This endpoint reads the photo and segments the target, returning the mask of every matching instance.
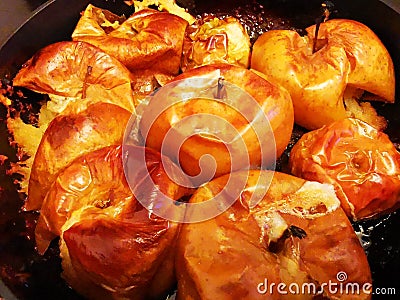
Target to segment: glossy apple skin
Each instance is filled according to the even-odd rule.
[[[249,67],[251,48],[250,38],[242,24],[235,17],[217,18],[214,16],[209,16],[198,20],[193,24],[187,27],[183,47],[183,52],[181,66],[182,71],[184,72],[192,68],[214,63],[228,63],[237,65],[245,68]]]
[[[254,45],[251,60],[251,68],[264,73],[271,82],[279,84],[286,88],[290,93],[293,101],[296,123],[310,130],[317,129],[332,122],[348,117],[343,100],[344,93],[347,87],[358,88],[369,92],[390,103],[394,102],[395,80],[393,62],[386,48],[375,34],[366,26],[353,20],[333,19],[321,24],[318,39],[324,46],[313,53],[315,26],[307,28],[308,35],[303,37],[293,30],[272,30],[265,33],[258,38]]]
[[[174,268],[175,245],[180,225],[157,216],[141,204],[134,196],[139,194],[157,206],[161,193],[176,201],[189,194],[190,190],[171,181],[165,171],[164,167],[177,168],[170,160],[166,159],[162,163],[160,154],[154,150],[133,146],[126,146],[123,153],[122,146],[109,146],[88,153],[79,157],[61,171],[48,193],[43,205],[35,234],[38,250],[43,253],[51,240],[57,236],[61,237],[60,245],[63,269],[62,275],[71,286],[81,294],[92,299],[105,298],[159,299],[173,287],[175,281]],[[144,150],[145,156],[145,164],[134,164],[135,170],[128,170],[137,176],[125,177],[122,155],[128,155],[139,163]],[[138,179],[130,183],[125,179]],[[131,189],[136,191],[134,195]]]
[[[86,109],[77,113],[72,113],[55,117],[50,123],[43,136],[36,152],[29,181],[28,192],[28,196],[23,209],[30,210],[40,209],[43,201],[50,187],[56,178],[58,173],[75,159],[79,156],[103,147],[116,144],[121,144],[126,126],[131,116],[130,112],[116,105],[107,103],[97,103],[90,106]]]
[[[329,21],[321,24],[318,39],[327,39],[328,43],[333,43],[344,48],[351,66],[347,84],[351,86],[365,90],[380,97],[388,102],[394,102],[395,86],[395,78],[393,62],[388,51],[379,38],[372,30],[362,23],[353,20],[339,19],[333,19]],[[310,40],[314,39],[316,25],[307,28],[307,32]]]
[[[70,163],[64,166],[48,189],[42,205],[38,222],[35,231],[36,243],[39,253],[44,253],[52,239],[62,234],[62,228],[67,220],[71,218],[73,213],[87,206],[94,206],[100,208],[106,208],[111,205],[117,208],[122,205],[132,197],[132,193],[126,181],[122,167],[121,150],[121,146],[110,146],[87,152],[79,156]]]
[[[292,174],[310,180],[329,183],[334,185],[338,196],[347,215],[354,220],[375,217],[392,211],[399,207],[400,195],[400,154],[385,133],[379,131],[359,120],[350,118],[335,122],[318,130],[312,131],[304,135],[293,148],[290,155],[290,169]]]
[[[105,20],[108,19],[113,23],[120,18],[108,11],[89,5],[80,19],[72,35],[73,40],[86,42],[96,46],[119,60],[131,71],[144,70],[162,74],[177,75],[179,71],[182,53],[183,42],[187,21],[176,15],[151,9],[144,9],[132,14],[127,20],[119,20],[120,22],[116,28],[102,26]],[[103,20],[98,17],[101,13],[106,16]]]
[[[187,117],[205,114],[215,117],[219,117],[235,128],[239,132],[237,136],[243,140],[246,147],[239,155],[238,164],[232,163],[229,150],[221,140],[210,138],[204,131],[202,135],[195,133],[186,139],[179,149],[179,162],[182,168],[187,174],[194,176],[200,173],[199,160],[204,154],[211,154],[216,162],[216,170],[214,178],[238,168],[245,167],[240,165],[248,159],[251,166],[255,168],[260,167],[263,160],[263,166],[273,163],[282,154],[290,139],[294,122],[292,101],[286,90],[269,82],[260,76],[249,70],[231,64],[213,64],[196,68],[188,71],[175,78],[172,83],[191,78],[204,77],[216,79],[223,77],[225,81],[237,86],[252,96],[270,124],[270,128],[273,134],[274,141],[270,140],[268,135],[258,136],[251,123],[254,120],[246,120],[245,111],[238,112],[235,108],[238,103],[232,105],[213,99],[192,99],[188,101],[181,101],[169,107],[156,118],[152,118],[151,109],[144,111],[140,126],[141,132],[149,132],[146,136],[146,146],[153,148],[160,151],[167,133],[176,123]],[[207,131],[207,121],[205,121],[201,128]],[[255,105],[253,104],[245,109],[253,110]],[[150,101],[149,107],[159,105]],[[241,99],[229,99],[238,102]],[[190,85],[186,92],[191,92]]]
[[[311,189],[305,189],[306,185],[315,186],[315,184],[290,175],[276,172],[250,170],[248,176],[246,187],[231,207],[217,217],[200,223],[183,224],[179,238],[176,265],[178,280],[178,299],[314,299],[312,294],[279,294],[276,289],[272,292],[258,293],[257,285],[267,279],[270,284],[284,283],[288,286],[296,282],[300,287],[304,283],[340,282],[336,277],[339,272],[346,272],[348,278],[346,282],[365,284],[371,283],[371,274],[366,256],[350,223],[335,195],[333,187],[329,187],[329,197],[324,190],[316,192]],[[196,204],[209,200],[223,189],[227,181],[228,174],[214,180],[199,188],[189,201]],[[295,226],[305,231],[306,235],[300,238],[293,235],[281,242],[280,246],[274,250],[268,244],[274,230],[278,230],[282,224]],[[272,177],[271,185],[256,207],[249,204],[252,196],[268,187],[260,183],[260,177]],[[326,287],[323,295],[330,297],[341,297],[341,299],[369,299],[370,295],[363,293],[359,295],[331,294]],[[238,176],[247,171],[237,171],[230,176]]]
[[[134,112],[135,108],[131,85],[133,79],[132,75],[126,67],[115,58],[107,54],[98,48],[85,42],[61,41],[47,46],[38,51],[34,56],[25,63],[13,80],[14,86],[21,86],[43,94],[47,94],[51,97],[56,97],[58,102],[64,102],[73,101],[80,102],[84,99],[89,99],[93,102],[104,102],[116,104],[124,108],[129,111]]]
[[[159,299],[173,288],[175,281],[175,277],[173,264],[175,255],[174,248],[179,227],[177,223],[172,223],[163,219],[148,216],[148,211],[142,207],[136,210],[129,218],[122,219],[118,218],[112,218],[108,215],[93,211],[89,208],[81,213],[81,220],[76,222],[63,232],[61,248],[63,271],[62,275],[73,288],[90,299],[106,299],[111,297],[115,299]]]

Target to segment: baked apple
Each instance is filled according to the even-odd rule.
[[[76,41],[83,41],[94,45],[121,61],[128,69],[132,71],[144,69],[156,73],[177,75],[179,71],[185,29],[188,24],[185,20],[175,15],[150,9],[144,9],[137,12],[124,21],[117,16],[108,11],[101,9],[89,4],[79,21],[72,35],[72,39]]]
[[[40,142],[39,146],[35,155],[29,180],[27,199],[24,206],[25,210],[31,210],[40,209],[47,192],[54,180],[56,179],[58,172],[64,168],[76,158],[81,155],[103,147],[122,143],[124,132],[129,120],[131,116],[130,112],[116,105],[107,103],[98,103],[90,105],[86,110],[76,113],[72,113],[65,115],[59,115],[52,120],[46,130]]]
[[[179,225],[159,217],[142,206],[133,195],[131,189],[139,190],[148,200],[157,203],[160,193],[167,195],[172,199],[177,200],[189,193],[188,189],[177,185],[166,175],[160,154],[151,149],[144,149],[146,162],[133,170],[137,174],[147,174],[135,182],[126,182],[122,156],[130,156],[130,161],[139,159],[142,147],[127,146],[122,152],[122,146],[109,146],[80,156],[61,171],[49,191],[43,204],[35,234],[38,250],[43,253],[51,239],[61,234],[61,252],[63,271],[62,276],[79,294],[92,299],[159,299],[174,286],[174,266],[175,248]],[[177,168],[170,160],[163,160],[171,168]],[[154,188],[148,189],[148,181],[154,182]]]
[[[378,129],[383,129],[386,125],[384,118],[377,115],[375,110],[367,101],[359,105],[354,99],[359,94],[359,90],[374,94],[376,100],[383,100],[390,103],[394,102],[395,80],[393,62],[387,50],[375,33],[366,26],[356,21],[343,19],[333,19],[321,24],[316,45],[318,46],[313,53],[315,25],[307,28],[308,35],[303,37],[293,30],[272,30],[265,33],[258,38],[254,45],[251,60],[251,67],[265,74],[270,81],[283,86],[290,92],[294,106],[296,123],[310,130],[316,129],[333,122],[348,117],[356,117],[365,121]]]
[[[193,24],[187,27],[183,47],[183,53],[181,67],[182,71],[203,65],[215,63],[231,63],[246,68],[249,66],[250,54],[250,39],[243,25],[234,17],[219,18],[215,17],[206,17],[203,19],[199,19]]]
[[[13,80],[13,85],[24,87],[39,93],[48,94],[52,101],[47,103],[47,108],[57,114],[62,112],[70,102],[82,102],[83,99],[89,99],[89,103],[100,102],[114,103],[129,111],[134,112],[134,105],[133,92],[131,86],[132,76],[128,69],[117,60],[111,56],[105,53],[98,48],[83,42],[64,41],[49,45],[40,50],[29,60],[24,65]]]
[[[247,177],[245,188],[238,194],[235,202],[229,209],[215,218],[202,222],[182,225],[178,243],[176,266],[178,281],[177,299],[314,299],[318,297],[333,299],[369,299],[371,290],[371,275],[367,259],[358,239],[335,194],[333,186],[304,180],[287,174],[269,171],[250,170],[237,172],[217,178],[199,188],[190,199],[190,203],[199,203],[216,200],[215,196],[223,191],[230,176],[236,181],[239,177]],[[338,285],[347,283],[358,284],[360,293],[346,294],[346,289],[339,290]],[[336,286],[336,294],[329,284]],[[342,274],[346,277],[343,282]]]
[[[150,100],[148,105],[143,113],[140,124],[140,131],[147,146],[160,151],[179,163],[182,168],[192,179],[195,185],[201,184],[212,178],[241,168],[267,166],[274,163],[276,158],[281,155],[290,140],[293,124],[293,110],[290,95],[282,88],[272,84],[248,69],[228,64],[213,64],[192,69],[178,76],[174,81],[160,89]],[[206,160],[211,156],[214,161]]]
[[[357,119],[348,118],[305,134],[293,148],[290,154],[290,167],[291,173],[305,179],[328,183],[333,185],[347,215],[354,220],[373,217],[396,209],[400,203],[400,154],[386,134],[377,130],[364,122]]]

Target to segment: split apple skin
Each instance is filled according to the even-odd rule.
[[[289,162],[290,166],[290,172],[294,175],[302,178],[331,184],[335,186],[336,192],[348,217],[354,220],[376,217],[393,211],[400,206],[400,154],[385,133],[381,132],[364,122],[357,119],[348,118],[338,121],[314,131],[304,134],[292,149]]]

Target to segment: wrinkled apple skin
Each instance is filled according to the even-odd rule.
[[[48,192],[42,208],[35,234],[38,251],[43,253],[52,239],[59,236],[63,271],[62,275],[77,292],[91,299],[158,299],[165,296],[173,287],[175,283],[174,261],[175,257],[175,246],[180,224],[155,215],[150,208],[164,204],[162,195],[177,200],[192,193],[190,189],[175,183],[168,175],[164,167],[173,172],[178,168],[174,163],[166,158],[162,159],[160,154],[153,149],[127,145],[122,151],[122,145],[113,145],[96,150],[80,156],[62,170]],[[134,195],[143,197],[150,206],[145,208]],[[129,157],[125,169],[122,158],[123,154]]]
[[[130,112],[116,105],[105,103],[97,103],[80,112],[57,116],[51,121],[42,138],[36,152],[29,181],[28,192],[28,196],[24,206],[26,210],[40,209],[47,193],[57,176],[57,174],[79,156],[109,145],[121,144],[126,126],[131,116]]]
[[[67,41],[63,41],[48,45],[37,52],[32,58],[27,61],[19,71],[13,80],[14,86],[21,86],[32,90],[39,93],[48,94],[50,98],[57,100],[51,102],[56,113],[61,113],[65,107],[70,102],[80,102],[87,98],[92,102],[104,102],[116,104],[124,108],[129,111],[134,112],[135,108],[131,85],[133,79],[132,75],[126,67],[115,58],[109,55],[98,48],[85,42]]]
[[[118,17],[109,12],[93,6],[89,4],[79,21],[72,35],[72,39],[76,41],[83,41],[91,44],[101,49],[121,61],[130,71],[145,70],[160,74],[177,75],[179,71],[185,30],[188,24],[187,21],[176,15],[151,9],[144,9],[134,13],[128,19],[120,21],[115,27],[101,27],[109,17],[112,24]],[[99,20],[99,17],[104,11],[103,18]]]
[[[312,180],[329,183],[334,185],[343,208],[349,217],[354,220],[375,217],[393,211],[400,205],[400,154],[385,133],[379,131],[359,120],[350,118],[335,122],[330,125],[305,134],[296,144],[293,148],[290,155],[290,169],[292,174],[308,180]]]

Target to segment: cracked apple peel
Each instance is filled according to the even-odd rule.
[[[305,179],[329,183],[333,185],[345,211],[350,218],[356,220],[378,216],[395,210],[400,204],[400,154],[385,133],[379,131],[362,121],[350,118],[335,122],[330,125],[307,133],[296,143],[291,152],[289,161],[291,173]]]

